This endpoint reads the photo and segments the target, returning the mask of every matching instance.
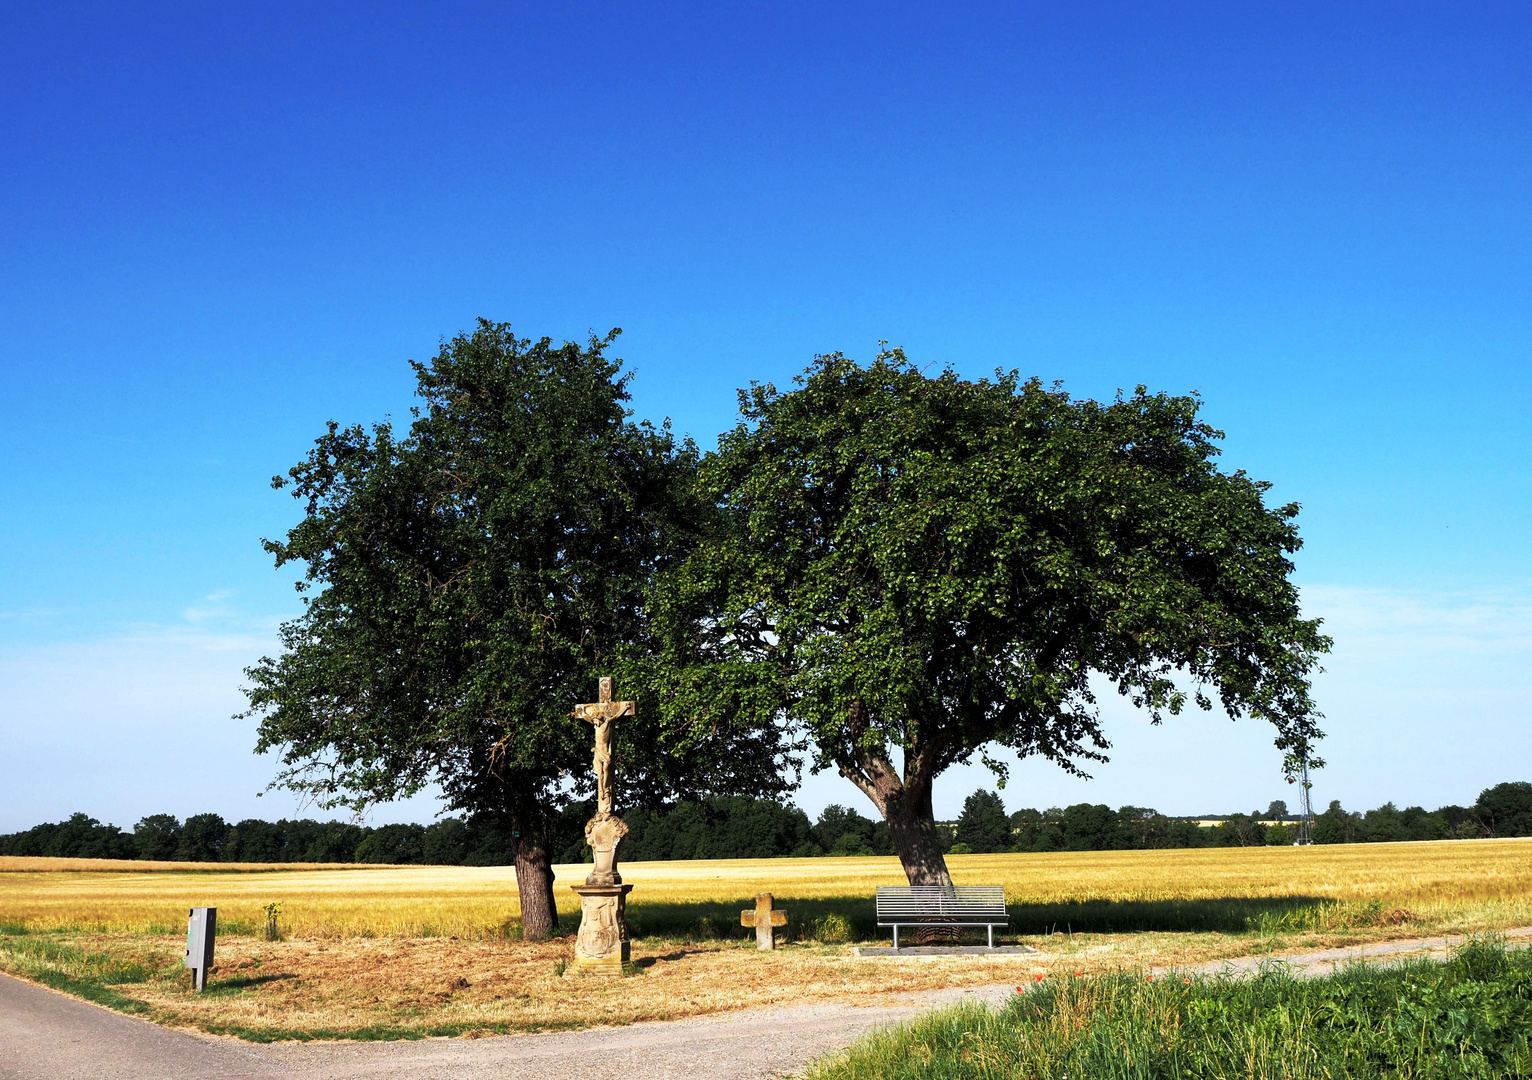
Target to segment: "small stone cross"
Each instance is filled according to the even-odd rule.
[[[787,911],[773,909],[773,897],[769,892],[757,895],[755,909],[741,911],[741,925],[747,927],[755,927],[758,949],[765,951],[773,950],[775,945],[774,927],[786,926],[788,919]]]

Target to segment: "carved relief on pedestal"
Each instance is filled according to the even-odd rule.
[[[621,936],[615,915],[615,897],[597,897],[586,907],[577,939],[577,947],[583,955],[594,958],[606,956],[619,947]]]

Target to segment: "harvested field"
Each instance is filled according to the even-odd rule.
[[[47,872],[87,871],[121,873],[228,873],[232,872],[273,873],[330,869],[364,869],[370,867],[349,863],[274,863],[150,861],[118,859],[0,856],[0,871]]]
[[[0,859],[0,968],[164,1021],[259,1038],[330,1036],[379,1037],[549,1029],[678,1017],[792,1001],[870,1001],[900,991],[1020,980],[1037,972],[1178,964],[1443,932],[1480,932],[1532,924],[1532,841],[1508,840],[1324,847],[954,856],[948,860],[960,883],[1004,884],[1019,940],[1041,950],[1028,957],[907,961],[853,960],[847,942],[880,940],[870,899],[876,885],[903,882],[896,860],[883,858],[624,864],[635,944],[633,973],[619,982],[561,975],[573,942],[521,943],[512,868],[426,867],[280,868],[280,874],[197,866],[195,871],[132,863],[62,872]],[[207,995],[193,995],[180,961],[187,907],[219,907],[218,965]],[[737,918],[758,891],[771,891],[792,916],[794,943],[768,956],[748,947]],[[581,879],[587,867],[560,867],[560,910],[572,935],[578,899],[563,886]],[[262,906],[280,902],[282,942],[261,940]]]
[[[1327,930],[1401,911],[1394,918],[1451,930],[1532,922],[1532,839],[1390,844],[948,856],[954,878],[961,883],[1003,885],[1020,932]],[[255,932],[265,903],[282,903],[284,932],[301,937],[385,936],[483,938],[516,936],[519,917],[513,868],[179,864],[0,858],[0,926],[107,933],[179,933],[190,905],[217,905],[223,933]],[[871,900],[876,885],[905,882],[893,857],[624,863],[621,871],[636,887],[629,908],[636,933],[700,937],[740,935],[736,913],[760,891],[771,891],[783,902],[799,901],[799,919],[838,914],[858,937],[876,937]],[[582,879],[589,867],[557,867],[560,912],[577,912],[577,898],[564,887]]]

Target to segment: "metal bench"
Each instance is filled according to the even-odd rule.
[[[899,926],[915,926],[986,927],[989,947],[993,948],[993,930],[995,926],[1009,927],[1010,923],[1002,886],[878,886],[876,898],[878,927],[893,927],[893,948],[899,950]]]

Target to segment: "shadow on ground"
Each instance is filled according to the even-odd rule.
[[[215,981],[210,981],[203,993],[209,996],[220,994],[232,994],[250,988],[274,982],[296,979],[298,975],[290,973],[278,973],[269,975],[251,976],[217,977]],[[214,977],[218,976],[216,966],[213,970]]]
[[[1146,901],[1085,900],[1059,903],[1008,905],[1014,926],[1023,934],[1170,932],[1282,932],[1337,929],[1376,925],[1383,910],[1378,903],[1342,904],[1311,896],[1257,897]]]
[[[1085,900],[1059,903],[1007,905],[1013,924],[1008,938],[1067,933],[1198,932],[1249,933],[1330,932],[1410,922],[1414,914],[1402,908],[1390,908],[1377,901],[1337,902],[1310,895],[1260,898],[1236,897],[1151,901]],[[626,913],[633,938],[695,941],[749,939],[755,931],[740,925],[740,913],[754,908],[754,896],[728,901],[630,905]],[[890,932],[877,926],[874,900],[869,896],[805,899],[778,897],[776,906],[790,913],[786,939],[830,943],[880,940]]]

